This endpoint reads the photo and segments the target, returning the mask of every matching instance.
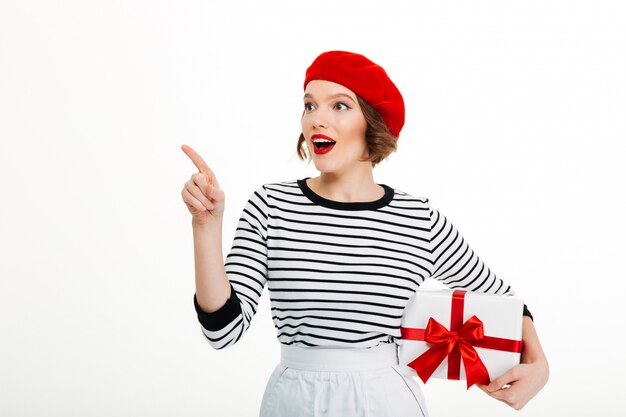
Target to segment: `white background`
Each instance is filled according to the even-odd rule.
[[[427,196],[455,225],[488,266],[515,289],[529,306],[552,371],[547,386],[520,412],[458,382],[431,380],[424,388],[431,416],[480,416],[621,415],[624,373],[624,274],[621,263],[625,252],[624,142],[626,138],[626,5],[619,1],[410,1],[220,2],[198,1],[4,1],[0,4],[0,415],[5,416],[255,416],[268,378],[280,357],[266,290],[250,329],[237,345],[217,352],[204,340],[193,307],[194,279],[191,219],[179,192],[196,169],[179,147],[184,143],[194,147],[214,170],[227,197],[223,250],[227,255],[244,202],[261,184],[318,175],[313,164],[302,163],[294,153],[299,130],[305,69],[321,51],[336,49],[360,52],[385,68],[406,99],[406,121],[396,153],[374,169],[375,180],[417,196]]]

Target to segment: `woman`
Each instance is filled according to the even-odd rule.
[[[399,372],[397,353],[402,312],[415,289],[428,277],[439,279],[450,287],[510,296],[514,291],[487,268],[448,221],[427,200],[373,181],[373,167],[395,150],[404,119],[404,99],[383,68],[362,55],[343,51],[329,51],[318,56],[305,73],[302,131],[297,146],[298,154],[303,160],[307,152],[320,173],[319,177],[265,184],[253,192],[244,209],[225,265],[222,257],[221,230],[225,196],[211,170],[197,153],[184,144],[182,148],[200,170],[183,186],[182,197],[192,215],[196,276],[194,303],[204,336],[216,350],[237,343],[249,326],[266,282],[269,290],[274,322],[281,347],[281,360],[268,381],[261,407],[261,416],[428,416],[419,384]],[[523,323],[524,348],[522,363],[480,389],[519,410],[547,383],[548,367],[527,308]],[[449,268],[461,259],[475,268]]]

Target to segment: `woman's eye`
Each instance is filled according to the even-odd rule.
[[[304,106],[304,110],[306,111],[310,110],[313,106],[313,104],[311,103],[305,103]],[[341,102],[337,102],[335,106],[343,106],[347,109],[351,108],[345,104]],[[341,107],[340,110],[342,110]]]

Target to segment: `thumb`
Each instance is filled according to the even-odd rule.
[[[516,365],[516,366],[510,369],[503,374],[499,376],[492,381],[485,387],[488,392],[494,392],[511,383],[516,381],[518,379],[515,377],[516,373],[516,368],[520,365]]]
[[[205,196],[210,197],[210,192],[211,194],[212,188],[211,179],[209,174],[202,172],[198,172],[193,175],[193,179],[196,184],[201,190]]]
[[[214,186],[217,188],[222,188],[219,185],[219,183],[215,175],[211,176],[213,177]]]
[[[211,172],[206,174],[207,176],[208,188],[207,186],[208,191],[210,191],[214,188],[220,188],[219,183],[215,174]]]

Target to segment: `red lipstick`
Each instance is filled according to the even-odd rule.
[[[319,155],[328,153],[333,149],[336,143],[333,139],[325,135],[321,134],[315,134],[310,138],[313,142],[313,149],[315,153]],[[316,141],[316,139],[325,139],[321,140]]]

